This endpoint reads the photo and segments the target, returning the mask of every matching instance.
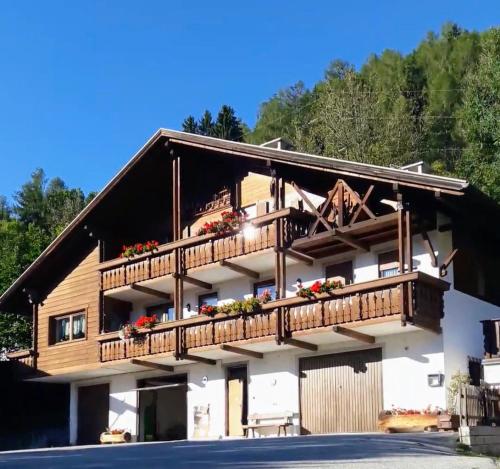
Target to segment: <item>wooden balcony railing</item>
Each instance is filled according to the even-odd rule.
[[[314,299],[295,297],[269,302],[257,313],[234,316],[219,315],[212,317],[200,316],[162,324],[153,330],[141,332],[139,338],[124,340],[120,340],[115,333],[106,334],[99,339],[100,347],[100,360],[103,362],[169,352],[174,352],[179,359],[193,349],[258,338],[275,338],[279,344],[291,336],[294,332],[311,330],[336,325],[352,323],[361,323],[373,319],[387,317],[399,318],[408,323],[438,332],[443,312],[443,292],[448,289],[448,283],[420,272],[415,272],[348,286],[328,294],[322,294]]]
[[[26,350],[21,350],[13,352],[7,353],[7,356],[10,361],[16,362],[25,366],[30,367],[35,367],[34,351],[29,349],[24,349]]]
[[[500,357],[500,319],[482,320],[483,329],[484,347],[484,358],[496,358]]]
[[[175,270],[175,257],[174,250],[180,247],[183,258],[183,266],[186,270],[271,248],[275,245],[275,230],[272,222],[278,218],[285,218],[285,235],[288,243],[306,234],[306,225],[303,219],[307,219],[307,215],[292,208],[288,208],[251,220],[256,229],[251,237],[245,237],[243,230],[231,235],[219,236],[212,234],[201,236],[196,236],[178,241],[161,245],[156,252],[135,257],[131,259],[117,259],[101,263],[101,290],[107,290],[166,275],[173,274]]]

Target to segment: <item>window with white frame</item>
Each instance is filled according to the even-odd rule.
[[[61,343],[84,338],[86,337],[86,313],[79,311],[81,312],[58,316],[51,318],[50,324],[51,332],[50,330],[51,343],[54,344]]]

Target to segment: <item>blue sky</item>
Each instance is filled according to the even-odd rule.
[[[49,177],[60,176],[71,186],[81,187],[86,191],[100,189],[159,127],[179,129],[183,118],[190,114],[198,116],[208,107],[214,114],[223,103],[230,104],[248,124],[254,125],[259,104],[281,88],[302,80],[309,86],[322,77],[324,69],[332,59],[340,58],[360,66],[370,53],[379,53],[387,48],[407,52],[413,49],[429,30],[439,31],[444,21],[453,21],[468,29],[482,30],[500,24],[499,0],[470,2],[465,0],[369,1],[197,1],[62,0],[20,1],[2,2],[0,18],[0,145],[0,194],[11,196],[37,167],[43,167]]]

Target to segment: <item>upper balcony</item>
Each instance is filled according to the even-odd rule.
[[[107,291],[167,276],[173,276],[176,272],[176,251],[182,256],[182,272],[212,264],[223,265],[226,260],[251,254],[262,253],[275,247],[275,221],[280,219],[284,221],[284,235],[287,245],[306,235],[308,226],[311,219],[310,214],[291,207],[283,209],[249,220],[244,228],[236,232],[222,235],[212,234],[194,236],[165,244],[159,246],[155,252],[136,256],[130,259],[119,258],[104,262],[100,264],[101,278],[101,290]],[[275,265],[272,257],[266,267],[270,269]],[[162,282],[163,288],[169,288],[168,283]],[[245,269],[244,261],[239,267]],[[231,268],[239,268],[231,264]]]

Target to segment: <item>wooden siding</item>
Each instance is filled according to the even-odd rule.
[[[376,431],[378,414],[382,409],[382,379],[381,364],[382,356],[381,349],[374,349],[306,358],[300,359],[300,400],[301,432],[305,434],[320,434],[338,432],[355,432]]]
[[[97,247],[92,249],[84,255],[81,261],[48,295],[39,308],[38,315],[38,369],[43,372],[66,367],[96,363],[98,359],[98,348],[96,341],[99,331],[99,253]],[[54,345],[49,344],[49,333],[50,317],[84,310],[87,314],[86,327],[86,338]]]

